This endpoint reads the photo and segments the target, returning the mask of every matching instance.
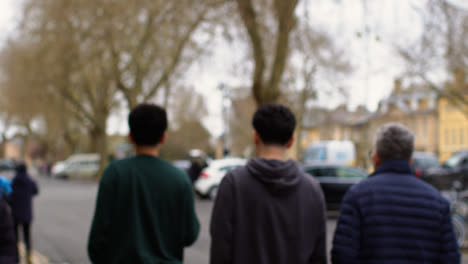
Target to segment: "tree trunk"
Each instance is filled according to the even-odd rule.
[[[301,142],[302,142],[303,120],[303,113],[299,113],[297,117],[297,127],[296,146],[296,157],[298,161],[301,161],[303,158],[303,150]]]
[[[4,134],[1,136],[2,140],[0,147],[0,157],[5,158],[6,153],[7,141],[6,137]]]
[[[98,127],[94,127],[90,132],[90,148],[89,148],[91,152],[99,154],[100,158],[99,169],[97,174],[96,175],[97,178],[101,178],[102,174],[108,163],[108,156],[106,127],[105,123],[107,122],[101,122],[102,125]]]

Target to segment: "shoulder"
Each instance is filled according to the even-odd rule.
[[[241,166],[227,172],[225,176],[222,181],[222,182],[226,182],[226,184],[230,184],[235,185],[250,180],[251,178],[247,168],[247,166]]]
[[[310,188],[317,189],[321,190],[320,183],[316,178],[310,175],[305,172],[301,171],[301,173],[300,177],[302,177],[303,184],[309,187]]]
[[[444,203],[447,201],[442,196],[438,190],[429,184],[418,178],[413,175],[392,175],[392,173],[383,173],[370,176],[359,183],[351,187],[344,198],[360,199],[359,198],[375,194],[390,193],[398,194],[407,193],[428,201],[436,201],[439,203]]]
[[[165,171],[165,173],[169,174],[173,177],[181,181],[190,185],[191,185],[190,179],[186,172],[178,168],[171,163],[163,159],[159,158],[158,160],[160,168]]]

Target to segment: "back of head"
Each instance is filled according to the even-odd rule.
[[[27,166],[24,162],[20,162],[16,164],[15,169],[16,172],[21,174],[25,174],[27,171]]]
[[[138,146],[154,146],[158,144],[163,136],[167,128],[167,118],[166,111],[162,108],[156,105],[152,104],[140,104],[131,111],[129,115],[128,121],[130,129],[130,133],[134,142]]]
[[[384,125],[377,129],[375,136],[374,143],[374,149],[381,162],[392,160],[403,160],[408,161],[411,159],[414,147],[414,136],[412,132],[406,127],[398,123],[389,123]]]
[[[255,130],[265,145],[278,145],[283,146],[287,144],[291,139],[293,135],[296,124],[296,121],[293,113],[286,107],[282,105],[278,104],[264,104],[258,108],[253,117],[252,124]]]

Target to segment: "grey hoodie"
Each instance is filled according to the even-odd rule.
[[[318,182],[310,176],[304,173],[294,161],[267,160],[260,158],[254,158],[244,167],[235,170],[228,173],[220,185],[212,216],[210,232],[212,237],[211,254],[211,264],[230,263],[287,264],[326,263],[326,210],[322,191]]]

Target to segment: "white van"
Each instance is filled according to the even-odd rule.
[[[307,164],[307,163],[320,162],[338,164],[350,166],[356,166],[356,153],[354,144],[350,141],[337,141],[333,140],[331,141],[320,141],[312,144],[305,150],[304,157],[304,163]]]
[[[59,162],[52,168],[52,175],[57,178],[91,178],[95,177],[99,169],[100,155],[96,153],[87,153],[85,154],[75,154],[70,156],[67,160]]]

